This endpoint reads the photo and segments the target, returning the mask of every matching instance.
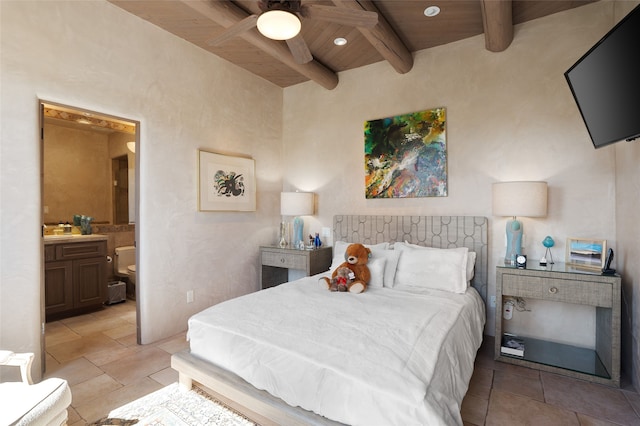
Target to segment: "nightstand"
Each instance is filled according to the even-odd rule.
[[[498,266],[496,272],[496,306],[495,347],[494,358],[500,361],[616,387],[620,387],[620,328],[621,306],[621,278],[617,275],[603,275],[597,270],[593,271],[581,269],[562,263],[556,263],[545,267],[535,266],[519,269],[512,266]],[[523,358],[500,353],[503,320],[502,315],[503,298],[508,296],[519,297],[526,299],[538,299],[560,303],[568,303],[591,306],[595,309],[595,349],[577,347],[559,342],[554,342],[520,336],[524,341],[525,348]]]
[[[309,276],[328,271],[331,265],[332,257],[332,247],[323,247],[311,250],[302,250],[276,247],[274,246],[261,246],[260,250],[262,270],[262,289],[272,287],[288,281],[288,269],[295,269],[302,270]]]

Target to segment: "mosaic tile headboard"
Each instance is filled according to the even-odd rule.
[[[471,285],[480,293],[486,304],[488,275],[488,221],[486,217],[472,216],[385,216],[363,215],[336,215],[333,219],[333,241],[343,241],[353,243],[373,244],[387,242],[407,241],[411,243],[429,247],[440,248],[468,247],[470,251],[475,251],[477,255],[475,269],[475,275]]]

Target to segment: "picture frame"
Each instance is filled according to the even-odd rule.
[[[202,150],[198,150],[198,211],[256,211],[256,204],[255,159],[233,156]]]
[[[604,267],[607,245],[605,240],[575,238],[567,238],[566,251],[566,262],[567,264],[583,268],[596,269],[601,269]]]
[[[448,196],[447,136],[446,129],[447,122],[446,107],[439,107],[425,110],[378,119],[364,121],[364,132],[365,194],[365,199],[440,197]]]

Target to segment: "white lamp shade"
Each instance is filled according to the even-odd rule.
[[[314,194],[309,192],[281,192],[281,214],[284,216],[295,216],[312,215],[314,212]]]
[[[545,217],[547,214],[547,182],[521,181],[519,182],[501,182],[493,184],[492,206],[493,216]]]
[[[301,31],[301,23],[299,18],[294,14],[286,11],[278,10],[273,10],[262,13],[257,20],[257,30],[266,37],[275,40],[287,40],[296,36]]]

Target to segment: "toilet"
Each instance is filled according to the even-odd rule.
[[[114,272],[117,277],[122,278],[127,278],[127,297],[135,300],[136,270],[136,248],[133,246],[124,246],[115,248],[115,259]]]

